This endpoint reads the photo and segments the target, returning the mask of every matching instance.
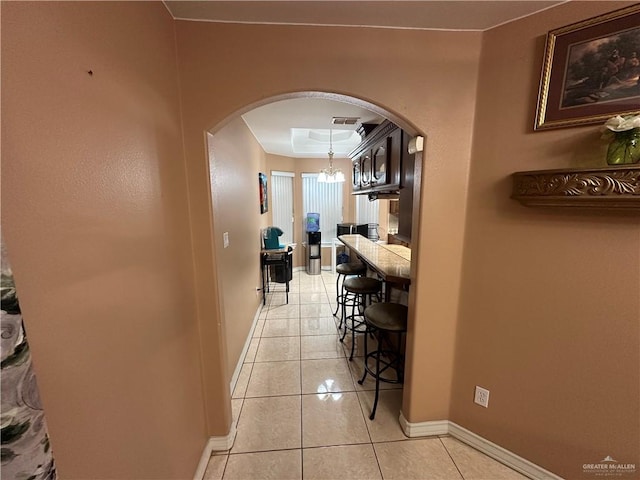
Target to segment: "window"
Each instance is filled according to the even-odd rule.
[[[320,213],[320,228],[323,243],[330,243],[332,239],[336,237],[337,233],[337,224],[343,222],[343,183],[321,183],[317,182],[317,178],[318,174],[312,174],[302,173],[302,180],[303,210],[303,221],[308,213]],[[307,225],[304,221],[302,225]]]
[[[356,223],[361,224],[365,223],[370,224],[379,224],[379,201],[369,201],[369,200],[367,195],[357,195],[356,206]]]
[[[294,174],[290,172],[271,171],[272,213],[273,225],[279,228],[284,232],[280,239],[280,243],[285,245],[293,242],[294,203],[293,194],[293,184]]]
[[[379,201],[369,201],[368,196],[366,195],[356,195],[356,224],[369,224],[368,233],[368,238],[375,241],[379,239],[378,235],[379,215]]]

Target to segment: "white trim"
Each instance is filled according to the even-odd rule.
[[[211,23],[254,25],[273,25],[296,26],[316,27],[359,28],[364,28],[400,30],[410,30],[446,32],[482,32],[494,27],[492,26],[483,29],[446,28],[426,27],[389,26],[381,25],[363,25],[341,24],[321,24],[298,22],[276,22],[254,21],[226,20],[207,19],[183,17],[173,17],[174,20]],[[549,8],[557,6],[557,4],[552,4]],[[170,12],[172,16],[174,15]]]
[[[534,480],[563,480],[561,477],[498,445],[450,421],[446,420],[412,423],[407,421],[402,412],[400,411],[399,422],[404,434],[411,438],[444,435],[449,435],[476,449],[490,457]]]
[[[258,321],[262,306],[262,299],[261,299],[257,310],[254,317],[253,323],[251,327],[247,338],[235,369],[230,382],[230,392],[233,393],[242,367],[248,350],[251,342],[253,338],[254,331]],[[260,297],[262,298],[262,294]]]
[[[434,421],[415,423],[408,422],[401,411],[399,419],[400,425],[404,433],[410,438],[417,437],[421,437],[441,435],[445,435],[449,434],[449,421],[447,420]]]
[[[282,171],[278,171],[272,170],[271,173],[271,175],[278,176],[290,177],[294,178],[295,176],[296,175],[292,172]]]
[[[546,479],[559,480],[563,478],[504,448],[450,421],[449,430],[450,435],[519,472],[533,479],[548,480]]]
[[[229,434],[220,438],[219,436],[210,437],[207,442],[204,449],[195,474],[194,476],[194,480],[203,480],[209,461],[214,451],[227,451],[232,448],[236,434],[236,420],[233,421]]]

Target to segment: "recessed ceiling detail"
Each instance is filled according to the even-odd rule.
[[[327,129],[319,129],[291,128],[291,144],[293,152],[297,155],[305,154],[324,155],[328,153],[330,146],[330,136],[332,141],[332,146],[334,154],[339,157],[345,157],[362,141],[360,136],[355,130]]]
[[[241,116],[266,153],[296,158],[319,158],[326,159],[329,148],[329,130],[333,135],[333,148],[336,158],[343,158],[362,141],[356,129],[361,123],[380,124],[384,119],[379,115],[364,108],[348,103],[332,100],[311,97],[282,100],[258,107]],[[346,119],[344,124],[338,125],[333,123],[334,118]],[[353,124],[350,119],[357,119]]]

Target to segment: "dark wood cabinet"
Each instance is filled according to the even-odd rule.
[[[372,183],[371,181],[372,177],[372,165],[371,152],[366,150],[362,155],[360,159],[361,170],[360,175],[360,179],[361,189],[366,189],[370,187]]]
[[[414,176],[415,158],[415,154],[406,154],[404,160],[404,165],[401,174],[400,182],[402,187],[399,192],[398,211],[398,232],[396,236],[397,239],[409,243],[411,242],[411,235],[413,211]],[[403,143],[406,152],[408,145],[408,138]]]
[[[395,188],[399,188],[403,186],[401,182],[402,168],[402,163],[403,157],[407,155],[408,135],[398,128],[392,132],[391,132],[387,140],[388,144],[388,164],[387,185],[393,186]]]
[[[368,132],[360,145],[353,150],[349,155],[353,162],[352,182],[353,188],[353,194],[360,195],[368,194],[370,199],[381,198],[391,198],[398,199],[390,204],[397,209],[398,229],[397,234],[393,236],[394,242],[409,245],[411,241],[411,234],[414,181],[414,160],[415,156],[408,153],[409,136],[396,125],[387,120]]]
[[[352,180],[355,194],[366,194],[376,192],[396,192],[400,187],[403,150],[402,149],[403,137],[407,137],[399,127],[389,121],[385,121],[372,130],[359,146],[350,153],[354,166]]]
[[[352,165],[352,188],[354,192],[361,190],[361,167],[360,158],[358,158],[353,160]]]
[[[389,158],[388,144],[389,137],[387,137],[374,146],[372,150],[372,180],[371,182],[372,186],[387,185],[387,178]]]

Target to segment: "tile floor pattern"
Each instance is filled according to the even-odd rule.
[[[235,443],[229,452],[215,452],[209,462],[204,478],[208,480],[296,479],[391,480],[463,479],[470,480],[526,479],[518,473],[451,437],[406,438],[398,423],[402,394],[401,385],[383,384],[375,420],[369,421],[375,384],[369,377],[362,387],[356,382],[362,375],[362,349],[356,341],[356,356],[352,362],[348,361],[350,344],[347,338],[343,344],[338,341],[337,320],[331,315],[335,302],[335,275],[328,272],[312,276],[303,271],[293,273],[288,305],[282,293],[271,293],[262,309],[232,397],[233,416],[238,419]]]

